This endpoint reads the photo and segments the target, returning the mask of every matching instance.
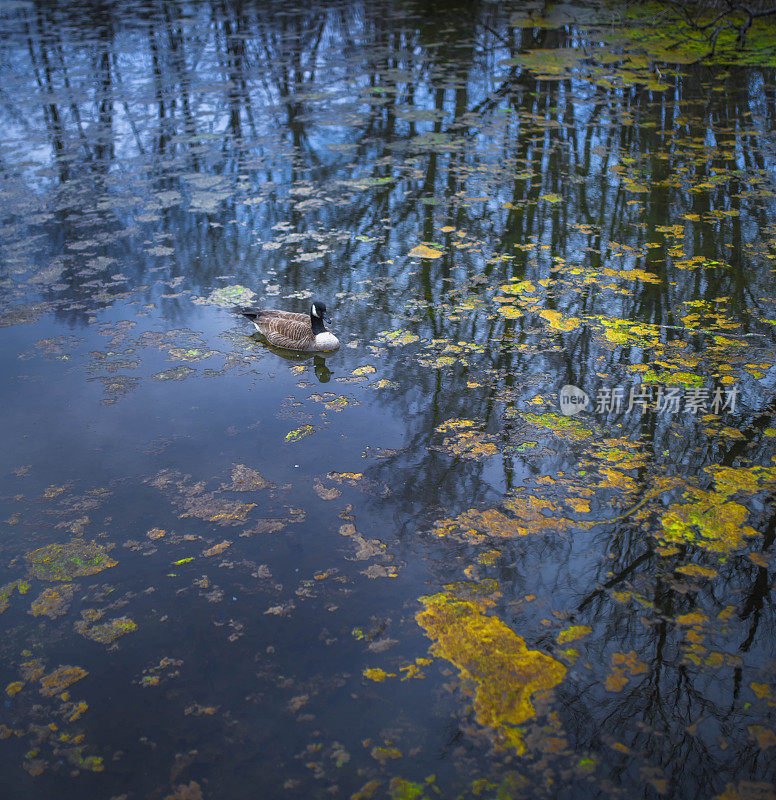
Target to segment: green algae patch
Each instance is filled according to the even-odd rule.
[[[537,693],[549,691],[565,678],[567,667],[540,651],[528,649],[524,639],[516,634],[498,618],[484,614],[484,605],[467,600],[460,600],[445,593],[419,598],[424,608],[416,614],[416,621],[434,643],[431,648],[433,655],[447,660],[457,667],[464,682],[473,688],[475,714],[478,723],[494,730],[503,744],[514,748],[520,755],[526,751],[521,725],[537,716],[532,700]]]
[[[183,380],[196,371],[194,369],[185,365],[180,365],[160,372],[153,375],[154,379],[162,381],[173,380],[178,381]]]
[[[776,24],[771,17],[747,19],[741,8],[721,14],[718,7],[688,6],[677,12],[677,6],[663,3],[640,3],[629,6],[622,25],[615,25],[605,38],[614,38],[630,48],[638,48],[649,59],[666,63],[683,64],[699,61],[721,65],[776,66]],[[660,19],[660,24],[655,24],[656,17]]]
[[[0,587],[0,615],[8,608],[10,598],[15,590],[18,590],[20,594],[24,594],[22,581],[16,580],[4,585]]]
[[[194,298],[195,304],[209,304],[227,308],[238,305],[250,304],[256,296],[254,292],[247,287],[237,284],[222,287],[214,290],[206,297]]]
[[[519,28],[552,29],[571,24],[578,26],[589,35],[598,34],[599,38],[618,49],[623,47],[632,52],[620,53],[606,49],[592,56],[584,48],[534,50],[501,63],[529,69],[542,79],[551,80],[577,74],[604,88],[614,85],[643,85],[654,92],[668,88],[663,72],[654,69],[653,62],[680,65],[698,62],[721,65],[776,66],[776,23],[767,15],[750,17],[742,6],[731,6],[727,11],[714,4],[685,4],[654,2],[640,2],[623,7],[602,3],[584,9],[561,5],[559,12],[551,5],[539,12],[533,7],[514,13],[511,25]],[[612,63],[618,65],[616,72],[611,69]]]
[[[32,575],[38,579],[52,581],[70,581],[76,577],[94,575],[107,568],[115,566],[118,562],[111,558],[102,546],[93,541],[75,539],[66,544],[52,544],[26,554],[25,559]]]
[[[170,348],[168,351],[170,357],[177,360],[194,362],[203,360],[214,355],[214,351],[209,350],[202,348]]]

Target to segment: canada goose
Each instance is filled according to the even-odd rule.
[[[279,310],[264,310],[252,307],[246,307],[238,309],[240,313],[252,321],[257,331],[263,335],[269,344],[286,349],[309,352],[329,352],[339,349],[339,340],[325,328],[323,320],[328,320],[325,303],[315,299],[311,305],[309,315]]]

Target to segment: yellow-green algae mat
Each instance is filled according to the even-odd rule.
[[[565,678],[567,667],[540,651],[528,649],[524,639],[516,634],[499,618],[486,613],[488,602],[483,600],[461,599],[447,591],[419,598],[424,608],[415,615],[417,622],[434,642],[430,652],[456,665],[464,682],[473,688],[473,704],[477,722],[494,730],[501,744],[512,747],[521,755],[526,750],[521,725],[536,716],[536,710],[531,700],[536,694],[549,691]]]

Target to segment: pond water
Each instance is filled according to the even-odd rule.
[[[774,591],[776,387],[776,82],[762,47],[751,64],[649,55],[618,12],[596,5],[556,6],[544,16],[522,3],[148,2],[0,3],[0,397],[3,409],[0,461],[0,793],[7,798],[632,798],[775,798],[776,678]],[[243,303],[306,313],[312,297],[326,301],[342,347],[324,358],[272,351],[232,308]]]

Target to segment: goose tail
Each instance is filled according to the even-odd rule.
[[[233,309],[233,313],[241,315],[251,320],[255,320],[262,314],[262,310],[258,308],[254,307],[235,306]]]

